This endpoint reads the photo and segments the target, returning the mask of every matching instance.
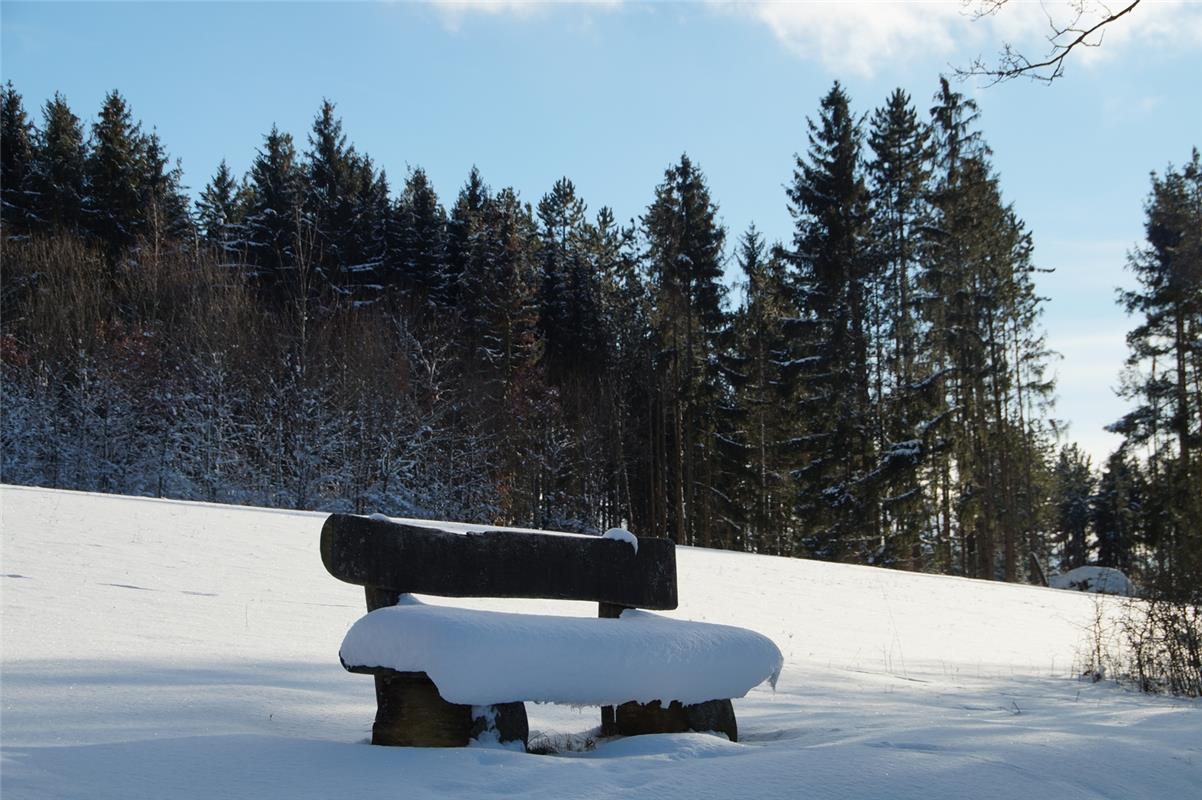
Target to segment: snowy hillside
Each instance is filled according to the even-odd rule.
[[[681,607],[670,616],[745,626],[773,638],[786,657],[776,692],[764,685],[735,703],[742,742],[697,733],[607,740],[589,752],[543,757],[496,749],[422,750],[366,746],[375,706],[370,678],[344,672],[336,657],[343,634],[364,611],[361,590],[329,578],[319,559],[320,515],[7,487],[0,490],[2,557],[2,791],[4,798],[283,798],[608,797],[953,798],[1196,798],[1202,785],[1202,706],[1072,679],[1095,599],[1070,592],[687,548],[678,551]],[[582,733],[598,725],[597,709],[530,705],[531,731]],[[595,605],[546,601],[478,601],[461,605],[595,615]]]

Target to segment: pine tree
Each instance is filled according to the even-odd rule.
[[[454,410],[455,424],[483,443],[488,452],[482,463],[499,500],[495,520],[530,525],[543,518],[550,498],[539,490],[548,465],[543,455],[544,444],[556,440],[540,367],[541,341],[538,335],[537,229],[532,211],[509,187],[493,194],[474,167],[455,203],[448,226],[447,288],[437,304],[451,308],[454,322],[449,331],[463,375],[464,397]]]
[[[656,460],[654,468],[666,473],[658,501],[657,532],[670,532],[678,543],[714,544],[718,525],[713,502],[717,482],[714,439],[717,433],[716,415],[722,390],[714,358],[717,342],[724,326],[722,265],[725,230],[717,221],[717,210],[700,171],[685,154],[677,165],[670,167],[642,221],[648,248],[646,256],[652,300],[651,321],[658,348],[656,368],[661,375],[655,434]]]
[[[1061,448],[1053,474],[1053,489],[1052,504],[1054,511],[1054,525],[1061,548],[1060,569],[1065,572],[1088,563],[1090,552],[1089,538],[1091,517],[1090,505],[1095,483],[1088,457],[1074,443]]]
[[[134,122],[125,100],[116,90],[107,95],[97,121],[92,125],[90,151],[87,164],[88,188],[85,213],[89,230],[106,245],[112,255],[131,245],[144,228],[143,184],[144,170],[144,138],[139,124]]]
[[[177,242],[191,240],[194,234],[186,197],[182,187],[182,168],[178,162],[172,167],[156,131],[142,138],[139,150],[139,161],[140,173],[138,181],[142,212],[144,220],[140,227],[142,232],[156,240],[169,239]]]
[[[497,193],[489,204],[483,262],[476,265],[484,269],[462,281],[465,308],[475,308],[491,339],[485,346],[490,350],[486,358],[498,367],[507,391],[525,367],[537,361],[541,354],[537,328],[537,305],[538,275],[534,250],[537,229],[530,206],[522,202],[511,187]]]
[[[1021,220],[1004,202],[984,144],[974,126],[977,108],[943,81],[932,114],[937,166],[932,202],[933,217],[926,239],[922,280],[929,349],[933,359],[933,374],[949,415],[944,428],[950,447],[935,464],[940,506],[937,562],[945,569],[952,564],[954,550],[959,571],[972,576],[1018,580],[1022,550],[1034,550],[1039,504],[1033,478],[1043,447],[1030,412],[1051,393],[1052,383],[1043,377],[1046,354],[1038,324],[1040,301],[1032,284],[1031,239]]]
[[[446,278],[440,296],[436,298],[438,304],[444,307],[460,308],[462,286],[466,276],[475,269],[474,263],[482,258],[483,232],[485,224],[485,209],[490,197],[489,187],[485,184],[477,168],[473,166],[465,184],[461,189],[450,214],[447,226],[447,262]]]
[[[872,395],[879,423],[874,433],[876,447],[883,455],[881,466],[885,546],[879,562],[921,568],[924,558],[922,538],[929,519],[926,460],[934,446],[940,407],[929,354],[920,346],[922,339],[918,280],[923,232],[929,220],[928,200],[930,175],[929,128],[920,122],[907,94],[898,88],[873,116],[868,141],[873,156],[868,163],[872,212],[871,234],[876,280],[871,284]]]
[[[547,367],[552,381],[569,389],[574,403],[581,389],[591,394],[596,390],[579,386],[581,380],[596,379],[603,368],[603,355],[599,276],[586,249],[588,234],[585,215],[586,205],[576,196],[574,184],[562,177],[538,203],[538,216],[542,225],[540,255],[541,280],[540,295],[540,330],[546,346]]]
[[[84,208],[87,192],[87,154],[81,121],[71,110],[63,96],[57,93],[43,107],[43,123],[33,179],[37,197],[37,210],[42,223],[51,231],[81,232],[83,226]]]
[[[495,462],[502,501],[501,519],[512,524],[537,525],[546,511],[540,495],[539,472],[555,465],[547,460],[544,434],[555,420],[540,369],[541,343],[537,330],[538,275],[535,254],[536,226],[530,206],[521,202],[514,190],[507,187],[488,199],[473,247],[473,257],[467,261],[459,282],[460,322],[468,332],[466,358],[479,405],[475,408],[497,445]]]
[[[1133,571],[1135,550],[1141,538],[1140,526],[1142,513],[1142,477],[1138,465],[1132,461],[1124,449],[1120,448],[1109,456],[1091,502],[1091,523],[1097,539],[1097,564],[1115,568],[1129,574]]]
[[[868,196],[860,166],[861,131],[838,82],[822,100],[818,122],[809,121],[809,149],[806,160],[798,155],[792,184],[787,188],[790,212],[797,223],[789,259],[793,267],[799,318],[795,325],[796,349],[793,365],[800,381],[798,415],[802,422],[797,511],[805,527],[806,547],[814,555],[831,559],[864,558],[880,539],[875,491],[868,474],[875,460],[869,404],[868,303],[871,263],[868,253]]]
[[[411,313],[429,313],[429,304],[451,295],[447,270],[447,216],[425,172],[419,167],[410,172],[397,205],[395,227],[397,257],[393,273],[385,277],[385,284],[409,296]]]
[[[33,188],[35,129],[28,119],[20,96],[10,81],[0,88],[0,223],[3,227],[3,236],[8,237],[28,234],[37,225]]]
[[[606,433],[619,437],[622,429],[612,426],[613,383],[611,369],[615,353],[606,311],[608,281],[612,290],[618,277],[612,272],[622,263],[611,212],[604,208],[598,217],[602,232],[586,219],[587,207],[570,180],[562,177],[540,201],[536,210],[540,223],[539,252],[539,330],[543,343],[543,368],[548,382],[555,390],[564,429],[559,467],[554,473],[555,491],[564,498],[563,511],[576,527],[590,516],[588,505],[615,489],[604,476],[612,474],[612,462],[607,466],[607,458],[621,458],[618,452],[607,453]]]
[[[632,530],[649,531],[654,527],[654,483],[660,476],[651,472],[651,418],[656,379],[652,365],[648,291],[640,270],[639,244],[635,224],[619,226],[610,207],[601,207],[587,229],[585,249],[600,277],[601,340],[605,342],[605,372],[598,397],[597,423],[591,439],[605,455],[603,465],[599,467],[602,496],[597,523],[601,529],[622,525],[624,519]]]
[[[784,333],[786,320],[796,318],[784,262],[777,247],[770,253],[753,223],[740,239],[737,260],[743,273],[743,304],[732,317],[724,368],[733,391],[729,432],[722,440],[722,446],[737,467],[732,470],[735,481],[726,494],[734,501],[729,513],[740,521],[742,547],[750,551],[789,555],[792,551],[791,518],[794,491],[788,478],[787,444],[794,430],[792,386],[782,373],[789,356],[789,344]]]
[[[302,288],[297,266],[296,248],[298,236],[303,226],[301,206],[302,176],[297,163],[292,137],[273,126],[250,168],[249,195],[245,223],[247,248],[255,276],[275,303],[282,303],[298,293],[308,293],[308,287]]]
[[[385,276],[394,272],[391,228],[393,220],[393,210],[388,180],[384,170],[377,171],[371,159],[366,156],[355,157],[353,191],[350,200],[350,216],[343,239],[342,251],[349,292],[361,302],[372,302],[383,292]]]
[[[215,174],[202,192],[197,203],[198,225],[201,233],[209,244],[215,247],[226,257],[236,257],[242,249],[244,235],[242,224],[246,209],[246,193],[234,177],[224,159],[222,159]]]
[[[965,574],[977,574],[975,563],[970,566],[970,545],[963,521],[966,505],[960,502],[960,485],[967,479],[956,466],[957,462],[972,463],[976,457],[970,450],[971,442],[967,435],[969,408],[964,401],[966,391],[960,379],[966,358],[959,345],[970,338],[957,335],[969,315],[966,305],[969,288],[967,242],[971,237],[958,229],[972,222],[974,209],[962,176],[966,159],[977,163],[989,153],[974,127],[979,115],[975,102],[953,91],[946,79],[942,79],[930,111],[935,162],[931,199],[932,217],[924,249],[924,268],[919,279],[926,299],[920,306],[927,323],[925,347],[932,361],[932,377],[940,404],[935,411],[949,416],[945,453],[932,464],[939,497],[937,531],[934,544],[935,566],[941,571],[958,571]]]
[[[305,183],[305,208],[315,231],[316,268],[320,282],[343,292],[352,292],[356,279],[350,253],[356,183],[359,179],[359,159],[353,147],[349,146],[343,133],[341,120],[334,116],[334,103],[324,99],[308,138],[309,146],[304,167]]]
[[[1140,286],[1119,296],[1128,313],[1140,315],[1139,324],[1126,335],[1130,353],[1128,363],[1135,378],[1125,387],[1124,395],[1140,404],[1110,428],[1126,436],[1129,442],[1149,447],[1148,484],[1149,543],[1155,548],[1161,589],[1177,599],[1196,599],[1202,579],[1202,389],[1202,254],[1202,161],[1196,148],[1184,168],[1168,167],[1163,176],[1152,174],[1152,190],[1145,207],[1146,244],[1129,255],[1128,265]],[[1160,506],[1160,518],[1153,523],[1154,507]]]

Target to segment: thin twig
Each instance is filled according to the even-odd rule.
[[[1084,2],[1075,3],[1076,15],[1068,25],[1057,25],[1048,13],[1049,26],[1052,32],[1048,39],[1053,47],[1043,61],[1032,62],[1009,43],[1004,43],[996,67],[988,67],[979,56],[967,69],[957,68],[955,72],[958,78],[985,77],[990,78],[989,86],[1021,76],[1046,83],[1050,83],[1063,75],[1065,58],[1077,47],[1096,47],[1101,44],[1104,33],[1102,29],[1131,12],[1143,0],[1134,0],[1117,12],[1111,12],[1105,5],[1101,6],[1106,16],[1089,27],[1079,27],[1081,19],[1085,16],[1086,6]],[[973,15],[974,19],[995,15],[1008,0],[986,0]],[[1066,36],[1073,37],[1065,45],[1057,41]],[[1040,72],[1051,67],[1051,74]],[[1096,33],[1098,38],[1090,40]]]

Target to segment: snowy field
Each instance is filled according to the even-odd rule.
[[[361,590],[328,577],[319,558],[321,515],[6,487],[0,490],[3,625],[0,790],[5,800],[32,798],[566,798],[618,797],[911,798],[1202,798],[1202,705],[1075,680],[1094,607],[1092,597],[1070,592],[689,548],[678,550],[681,608],[670,616],[745,626],[771,637],[784,653],[786,665],[775,691],[764,685],[735,703],[742,742],[701,734],[659,735],[604,741],[588,752],[541,756],[480,747],[441,751],[367,746],[374,709],[371,678],[343,672],[336,653],[347,628],[364,612]],[[598,726],[598,709],[529,705],[531,731],[582,734]],[[595,605],[547,601],[479,601],[473,607],[595,615]]]

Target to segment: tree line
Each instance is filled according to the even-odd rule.
[[[275,127],[263,138],[246,176],[235,176],[224,161],[193,204],[156,133],[144,131],[119,93],[112,91],[89,129],[57,94],[34,124],[11,84],[3,89],[2,194],[4,481],[286,507],[341,509],[589,531],[624,523],[637,533],[689,544],[1014,580],[1031,579],[1037,563],[1103,560],[1139,573],[1197,530],[1198,442],[1198,281],[1182,323],[1159,314],[1153,287],[1123,299],[1150,322],[1133,333],[1133,376],[1150,357],[1154,374],[1129,390],[1144,406],[1119,424],[1131,444],[1115,455],[1144,487],[1179,486],[1157,515],[1118,490],[1087,488],[1088,531],[1078,532],[1072,450],[1058,451],[1031,235],[1003,195],[974,103],[942,80],[926,113],[900,88],[869,116],[858,116],[838,82],[821,100],[783,198],[796,224],[790,241],[769,242],[752,226],[730,243],[702,171],[686,154],[667,168],[640,218],[622,223],[607,206],[591,211],[566,176],[533,204],[510,188],[493,189],[474,168],[448,208],[419,167],[394,190],[386,173],[348,141],[332,102],[323,102],[303,146]],[[1164,215],[1196,249],[1197,156],[1188,168],[1157,179],[1182,207]],[[1132,258],[1150,288],[1179,262],[1180,242],[1163,258],[1149,233],[1150,249]],[[1163,344],[1170,332],[1185,350],[1173,362]],[[725,282],[732,258],[740,280]]]

